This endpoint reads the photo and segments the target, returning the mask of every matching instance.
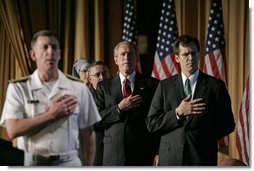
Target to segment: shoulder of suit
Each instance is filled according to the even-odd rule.
[[[73,80],[73,81],[77,81],[83,83],[84,83],[84,81],[76,77],[70,75],[66,75],[67,78]]]
[[[143,80],[145,81],[157,83],[160,81],[158,79],[151,76],[147,76],[139,73],[137,73],[135,77],[135,79]]]
[[[26,81],[30,79],[30,76],[23,76],[25,77],[16,78],[18,79],[13,79],[9,80],[9,83],[13,83],[22,82]]]

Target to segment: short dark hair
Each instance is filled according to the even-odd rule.
[[[198,53],[200,50],[199,40],[196,38],[189,35],[183,35],[179,37],[174,41],[173,45],[173,49],[174,53],[178,55],[179,53],[179,47],[180,45],[184,47],[190,44],[190,43],[194,43],[197,48]]]
[[[107,65],[102,61],[96,61],[92,63],[89,67],[90,68],[97,65],[102,65],[107,67]]]
[[[33,48],[39,36],[43,36],[54,37],[56,40],[59,47],[59,42],[55,33],[49,30],[41,30],[36,33],[34,35],[32,39],[30,44],[31,46],[31,48]]]

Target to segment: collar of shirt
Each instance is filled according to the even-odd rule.
[[[134,86],[134,81],[135,83],[134,79],[135,80],[136,71],[133,72],[129,75],[127,77],[129,80],[131,84],[131,88],[133,92]],[[122,87],[123,87],[123,83],[125,78],[125,76],[123,76],[120,72],[119,75],[121,82]]]
[[[70,84],[65,84],[68,82],[68,78],[59,70],[58,71],[58,79],[57,79],[55,84],[48,96],[49,99],[58,95],[60,89],[63,90],[65,90],[65,94],[69,94],[69,90],[71,90]],[[36,70],[31,76],[30,84],[31,90],[32,91],[36,90],[40,91],[44,91],[45,89],[45,87],[40,79],[38,74],[38,70]]]
[[[135,74],[136,76],[136,71],[133,72],[129,75],[127,77],[131,83],[132,84],[134,84]],[[122,85],[123,83],[123,82],[125,78],[125,76],[123,76],[120,72],[119,74],[121,82]]]
[[[38,70],[35,70],[33,74],[31,76],[31,81],[32,79],[31,86],[31,90],[34,90],[43,88],[44,86],[42,82],[39,77]],[[65,76],[59,69],[58,72],[58,79],[56,81],[58,87],[61,88],[71,88],[66,84],[65,84],[68,79]]]
[[[197,80],[199,74],[199,70],[197,69],[192,75],[188,77],[190,81],[191,85],[192,93],[194,92]],[[183,84],[184,86],[185,84],[185,82],[187,78],[183,73],[181,73]]]

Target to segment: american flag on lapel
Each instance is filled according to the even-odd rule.
[[[238,120],[236,136],[236,143],[239,156],[239,159],[245,163],[247,165],[249,165],[250,147],[250,139],[249,135],[250,129],[249,124],[250,120],[249,111],[249,92],[250,94],[249,87],[249,79],[248,77],[247,81],[243,96],[241,104],[240,109]]]
[[[221,0],[213,0],[211,6],[208,24],[208,28],[206,45],[205,54],[204,66],[203,71],[208,74],[213,76],[224,81],[226,84],[226,68],[225,63],[226,65],[225,50],[224,28],[222,12],[222,5]],[[220,148],[227,146],[228,146],[229,141],[229,137],[226,136],[217,142],[219,147]]]
[[[175,60],[175,56],[173,52],[173,43],[178,36],[178,33],[176,17],[174,0],[164,0],[162,7],[160,22],[157,40],[155,56],[154,57],[154,61],[152,73],[152,77],[154,77],[160,80],[164,79],[180,72],[180,66]]]
[[[135,45],[137,45],[137,31],[136,18],[134,4],[134,0],[127,0],[124,13],[123,25],[122,40],[125,40],[130,42],[134,44]],[[137,64],[136,69],[136,71],[141,73],[141,69],[140,60]]]

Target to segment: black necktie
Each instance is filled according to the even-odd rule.
[[[185,82],[184,89],[184,94],[186,98],[187,96],[192,94],[191,88],[191,84],[189,79],[187,78]]]
[[[131,95],[132,93],[130,85],[130,82],[128,78],[126,76],[125,79],[123,83],[123,97],[125,98]]]

